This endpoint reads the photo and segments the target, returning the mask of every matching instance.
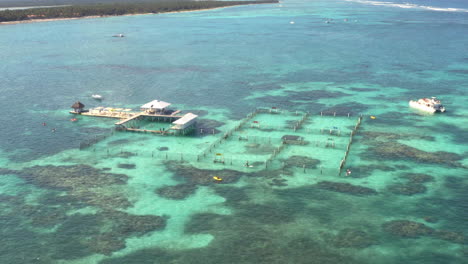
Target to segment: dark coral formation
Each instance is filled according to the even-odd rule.
[[[56,232],[60,237],[59,253],[54,258],[63,259],[68,259],[82,255],[88,255],[94,253],[109,255],[113,252],[121,249],[125,247],[124,240],[129,237],[136,236],[141,236],[150,232],[160,230],[164,228],[166,224],[165,218],[153,215],[131,215],[123,212],[115,211],[105,211],[97,214],[91,215],[74,214],[60,225]],[[73,249],[78,250],[70,256],[68,252]],[[76,232],[78,228],[84,228],[80,232]]]
[[[220,133],[221,131],[216,128],[218,128],[224,125],[225,123],[216,120],[208,119],[199,119],[196,124],[196,133],[198,136],[202,136],[216,134]]]
[[[404,238],[417,238],[423,236],[430,236],[434,238],[443,240],[459,244],[464,244],[468,241],[463,233],[445,230],[437,230],[429,227],[421,223],[405,220],[394,220],[383,224],[383,229],[387,232],[393,235]]]
[[[51,228],[63,222],[67,217],[63,208],[57,207],[48,207],[30,206],[24,205],[20,210],[24,211],[29,211],[32,223],[33,226]]]
[[[351,229],[344,229],[339,232],[333,239],[333,243],[335,247],[354,248],[364,248],[368,247],[377,243],[376,239],[367,233],[361,230]]]
[[[133,215],[118,211],[113,210],[111,211],[105,211],[101,213],[103,218],[107,221],[109,219],[113,226],[109,229],[120,234],[125,234],[128,236],[140,236],[152,231],[159,230],[163,229],[166,225],[166,221],[165,217],[158,216],[154,215]]]
[[[272,180],[272,181],[268,184],[272,186],[283,187],[288,186],[287,181],[286,179],[276,179],[276,178]]]
[[[114,155],[117,157],[125,158],[129,158],[133,156],[136,156],[137,154],[131,152],[125,151],[120,151],[122,152],[118,152],[118,153]]]
[[[445,166],[462,167],[462,166],[458,161],[462,159],[462,156],[455,153],[446,152],[442,151],[432,152],[427,152],[396,142],[381,142],[378,144],[372,145],[368,150],[370,154],[366,156],[368,158],[382,160],[411,160],[418,163],[427,163],[445,165]]]
[[[166,224],[166,218],[153,215],[134,215],[114,210],[100,210],[93,214],[70,213],[86,205],[75,196],[67,195],[67,192],[61,192],[51,190],[39,196],[34,205],[28,204],[23,195],[13,196],[0,196],[1,217],[6,221],[1,222],[6,228],[2,230],[2,239],[9,242],[4,243],[0,250],[0,263],[54,263],[60,260],[82,258],[96,253],[108,255],[125,247],[125,239],[136,236],[141,236],[151,232],[163,229]],[[47,228],[50,232],[34,232],[30,225],[34,227]],[[19,249],[22,254],[17,254]]]
[[[238,208],[239,210],[237,216],[243,218],[252,220],[262,224],[277,224],[286,223],[294,221],[296,212],[294,208],[282,207],[282,210],[278,210],[278,205],[273,203],[268,204],[249,204],[239,205]]]
[[[434,181],[434,177],[430,175],[425,174],[413,173],[407,173],[401,176],[401,177],[408,180],[409,182],[416,183],[424,183]]]
[[[116,166],[119,168],[126,169],[135,169],[136,167],[136,165],[135,164],[125,163],[120,163]]]
[[[226,124],[224,123],[216,120],[210,119],[200,119],[198,120],[197,121],[197,128],[218,128]]]
[[[421,223],[411,221],[407,220],[393,220],[395,221],[390,221],[383,224],[383,229],[387,232],[393,235],[404,238],[418,238],[418,237],[431,235],[435,230]]]
[[[292,155],[294,156],[291,156],[287,159],[283,161],[285,165],[285,168],[297,167],[302,168],[315,169],[320,164],[320,160],[304,156]]]
[[[322,189],[343,193],[361,196],[373,195],[377,194],[377,191],[373,189],[361,186],[354,185],[347,183],[343,183],[327,181],[322,181],[318,183],[317,182],[317,186]]]
[[[248,153],[258,155],[267,155],[273,153],[273,152],[276,148],[274,145],[270,144],[263,144],[256,143],[252,143],[245,145],[245,149],[246,148]]]
[[[453,190],[454,191],[459,191],[466,190],[466,189],[468,186],[468,182],[467,177],[463,177],[447,176],[446,178],[445,176],[444,186]]]
[[[126,184],[128,177],[122,174],[109,173],[86,165],[64,166],[55,166],[50,165],[46,166],[37,166],[26,168],[20,171],[15,171],[16,174],[27,182],[42,188],[67,191],[67,194],[88,205],[111,209],[120,208],[128,208],[131,204],[123,193],[116,192],[112,190],[106,191],[106,188],[114,185],[122,185]]]
[[[396,168],[389,166],[381,164],[375,164],[373,165],[364,165],[357,167],[349,168],[353,171],[352,172],[348,177],[357,178],[364,178],[369,176],[375,171],[373,170],[390,171],[394,171],[397,169]]]
[[[169,199],[173,199],[178,200],[184,199],[189,196],[196,192],[197,186],[192,184],[177,184],[179,185],[171,186],[167,186],[160,188],[156,190],[156,193],[162,197]]]
[[[393,141],[401,139],[420,139],[430,141],[435,141],[435,138],[432,136],[413,134],[392,133],[388,132],[387,132],[364,131],[360,133],[365,141],[369,141],[371,142],[375,141],[384,142]],[[397,114],[401,116],[401,113]]]
[[[412,195],[425,193],[427,189],[423,184],[408,182],[410,183],[399,183],[391,185],[388,188],[392,193],[402,195],[406,195],[410,196]]]
[[[94,236],[89,240],[87,241],[86,246],[94,250],[92,250],[92,251],[99,254],[110,255],[115,251],[121,250],[121,249],[125,248],[125,242],[123,239],[117,238],[110,232],[104,232],[106,233],[101,233]]]
[[[405,179],[405,182],[393,184],[388,187],[389,191],[395,194],[412,196],[411,195],[426,193],[427,187],[423,184],[434,180],[433,176],[425,174],[413,173],[406,173],[402,175],[401,174],[400,178]]]
[[[429,223],[437,223],[439,219],[437,217],[433,216],[427,216],[423,217],[423,220]]]
[[[117,139],[119,140],[114,140],[107,143],[107,144],[111,146],[116,145],[120,145],[130,143],[130,140],[126,139]]]
[[[188,164],[174,161],[169,161],[165,163],[167,168],[174,173],[175,177],[182,180],[188,184],[201,185],[208,185],[218,183],[233,183],[239,180],[243,173],[233,170],[226,169],[220,170],[211,170],[199,169]],[[219,182],[213,179],[214,175],[223,179]]]
[[[27,168],[17,172],[16,174],[28,182],[38,186],[46,188],[70,190],[84,187],[88,188],[99,187],[108,185],[125,184],[128,177],[123,174],[104,173],[99,170],[87,165],[63,166],[56,166],[48,165],[46,166],[35,166]]]
[[[454,243],[461,244],[466,244],[468,241],[466,237],[460,232],[456,232],[444,230],[438,230],[433,233],[433,235],[434,237],[440,239]]]
[[[167,151],[170,149],[167,147],[160,147],[156,149],[159,151]]]
[[[369,145],[368,152],[362,157],[372,160],[410,160],[419,163],[426,163],[457,167],[464,167],[459,161],[463,159],[463,156],[458,154],[444,151],[430,152],[426,152],[410,146],[398,142],[399,139],[420,139],[430,141],[435,141],[434,137],[425,135],[405,134],[400,134],[384,132],[375,132],[365,131],[361,133],[363,142]]]
[[[366,112],[369,108],[366,104],[362,104],[357,102],[349,102],[347,103],[346,103],[335,105],[331,107],[324,109],[324,112],[341,114],[342,115],[349,113],[359,113]]]
[[[196,253],[204,263],[295,263],[299,264],[306,263],[356,263],[353,259],[318,243],[309,237],[300,235],[292,237],[286,236],[276,228],[278,224],[293,220],[286,216],[289,212],[276,212],[278,215],[277,221],[262,223],[267,215],[262,214],[235,216],[224,216],[213,214],[203,214],[195,215],[186,227],[186,233],[200,233],[213,232],[223,234],[219,236],[215,236],[215,241],[203,250]],[[182,257],[186,256],[188,252],[183,252]],[[212,252],[217,250],[220,252],[213,254]],[[280,214],[284,214],[286,218],[281,217]],[[256,209],[250,208],[252,213]],[[210,258],[204,259],[209,254]],[[270,210],[266,212],[275,213]],[[279,211],[276,205],[276,211]]]

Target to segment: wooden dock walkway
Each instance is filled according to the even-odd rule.
[[[107,111],[101,111],[93,109],[92,109],[87,112],[83,112],[79,113],[72,111],[69,112],[72,114],[76,114],[85,116],[98,117],[110,118],[123,119],[127,119],[133,117],[133,116],[141,114],[140,112],[127,112]]]
[[[120,119],[122,120],[114,124],[117,125],[122,125],[126,123],[139,117],[163,118],[164,120],[168,119],[172,121],[176,120],[182,117],[182,115],[177,115],[182,111],[178,110],[170,114],[154,114],[148,113],[144,111],[140,112],[133,112],[117,111],[97,109],[91,109],[86,112],[77,113],[79,112],[70,111],[71,114],[76,114],[85,116],[98,117],[111,118]]]
[[[127,118],[116,123],[114,124],[117,125],[123,125],[123,124],[135,119],[136,119],[141,116],[142,116],[143,113],[138,113],[140,114],[137,114],[133,116]]]
[[[151,130],[143,129],[129,128],[125,128],[126,131],[137,132],[151,133],[162,134],[162,135],[167,134],[172,134],[174,133],[167,130],[162,131],[160,130]]]

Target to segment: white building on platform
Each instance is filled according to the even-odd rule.
[[[196,120],[198,116],[192,113],[188,113],[184,115],[184,116],[177,120],[171,123],[174,125],[170,129],[177,130],[181,133],[184,134],[189,131],[193,129],[195,125],[196,121]]]
[[[148,113],[159,113],[163,114],[164,113],[166,108],[171,105],[170,103],[158,100],[154,100],[145,104],[140,107],[142,111],[144,111]]]

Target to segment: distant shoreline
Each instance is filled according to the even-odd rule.
[[[126,16],[149,15],[167,14],[176,13],[184,13],[189,12],[204,11],[218,9],[233,7],[252,5],[256,5],[256,3],[251,3],[249,4],[242,4],[226,6],[222,6],[209,8],[196,9],[176,11],[171,11],[163,12],[165,11],[154,13],[134,13],[118,15],[95,15],[89,16],[73,17],[55,18],[31,19],[11,21],[6,21],[0,22],[0,26],[4,25],[27,24],[28,23],[49,22],[54,21],[70,20],[85,19],[101,18],[114,17]],[[264,4],[264,2],[260,2],[257,4]]]
[[[0,22],[0,25],[27,24],[27,23],[48,22],[54,21],[71,20],[85,19],[100,18],[117,17],[126,16],[148,15],[168,14],[173,13],[182,13],[189,12],[202,11],[215,9],[226,8],[228,7],[216,7],[215,8],[199,9],[194,10],[178,11],[163,12],[155,13],[140,13],[130,14],[118,15],[92,16],[75,17],[65,18],[61,18],[39,19],[30,19],[26,20],[12,21]],[[233,7],[234,6],[229,6],[229,7]]]

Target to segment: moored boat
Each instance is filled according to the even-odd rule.
[[[413,108],[418,109],[422,111],[433,113],[438,112],[445,112],[445,108],[441,103],[436,97],[432,97],[430,98],[422,98],[416,101],[412,100],[409,101],[409,106]]]

